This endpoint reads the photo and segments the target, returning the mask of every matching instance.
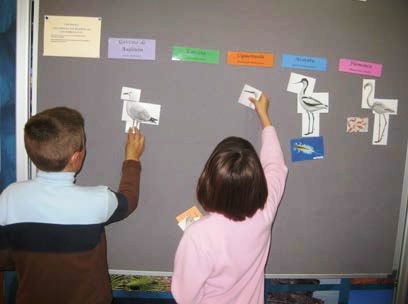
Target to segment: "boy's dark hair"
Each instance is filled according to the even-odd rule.
[[[258,156],[255,150],[250,142],[242,138],[236,137],[228,137],[218,144],[207,161],[203,170],[198,180],[196,191],[198,201],[206,211],[219,213],[234,221],[243,221],[247,217],[252,217],[258,209],[263,209],[268,195],[267,185],[263,169]]]
[[[37,168],[43,171],[52,172],[62,171],[66,166],[73,153],[84,149],[85,141],[84,120],[81,114],[77,111],[73,109],[65,107],[55,107],[41,112],[31,117],[27,122],[24,129],[24,137],[25,147],[28,155]]]

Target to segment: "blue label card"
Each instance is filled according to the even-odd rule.
[[[281,63],[282,67],[285,68],[303,69],[307,70],[326,71],[327,65],[327,58],[311,57],[296,55],[286,54],[282,54],[282,58]]]
[[[292,161],[293,162],[308,160],[322,159],[324,158],[324,154],[323,137],[319,136],[320,137],[305,137],[293,139],[290,142],[290,147],[291,151]]]

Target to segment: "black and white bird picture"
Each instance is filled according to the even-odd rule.
[[[379,99],[374,97],[375,85],[375,80],[363,80],[363,96],[362,107],[364,108],[371,109],[374,115],[373,144],[386,144],[387,140],[387,134],[389,122],[389,115],[396,115],[398,101],[393,99]]]
[[[135,124],[135,122],[142,122],[140,123],[146,122],[150,122],[154,124],[158,124],[158,119],[152,117],[148,110],[139,102],[128,101],[126,105],[126,109],[127,113],[132,120],[133,120],[133,124]]]
[[[288,84],[287,91],[297,94],[297,113],[302,114],[302,136],[306,136],[311,137],[320,135],[320,113],[328,113],[329,109],[329,94],[327,93],[314,92],[314,88],[316,80],[314,78],[292,72]]]
[[[314,112],[328,108],[328,106],[321,101],[314,97],[310,95],[306,94],[306,90],[308,87],[309,83],[307,79],[306,78],[302,78],[298,83],[302,83],[302,88],[298,94],[298,101],[299,103],[304,109],[307,113],[308,117],[308,125],[307,132],[303,135],[308,135],[314,133],[315,129],[314,128],[315,119]]]

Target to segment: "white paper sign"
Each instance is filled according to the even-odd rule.
[[[258,100],[262,94],[262,91],[259,90],[247,84],[245,84],[242,91],[240,96],[238,102],[239,103],[250,108],[254,110],[256,108],[255,107],[251,101],[250,102],[249,97],[252,97]]]

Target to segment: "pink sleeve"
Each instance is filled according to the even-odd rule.
[[[262,145],[260,154],[260,158],[264,171],[268,187],[268,196],[265,208],[269,218],[273,221],[278,207],[283,194],[288,170],[285,164],[282,150],[277,135],[275,128],[272,126],[267,126],[262,131]]]
[[[179,304],[189,303],[190,304],[199,302],[203,295],[203,286],[210,274],[211,268],[210,258],[200,244],[200,242],[191,234],[189,230],[186,230],[179,244],[175,257],[174,266],[174,270],[172,278],[171,289],[173,296]]]

